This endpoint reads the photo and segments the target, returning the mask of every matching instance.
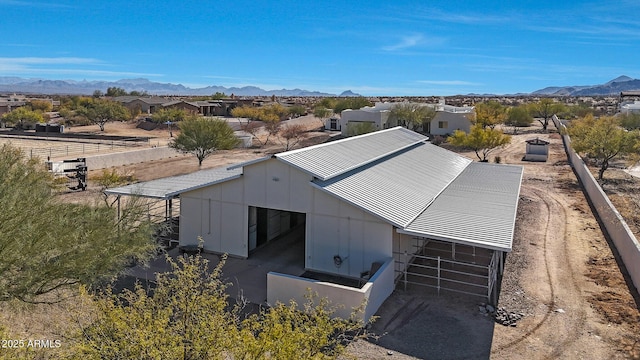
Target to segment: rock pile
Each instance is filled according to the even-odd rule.
[[[495,320],[495,322],[505,326],[510,326],[514,327],[517,326],[517,321],[521,320],[525,315],[522,313],[509,312],[503,307],[499,307],[496,310],[492,305],[486,304],[479,304],[479,311],[486,316],[492,316]]]

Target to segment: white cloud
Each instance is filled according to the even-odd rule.
[[[417,35],[405,36],[403,37],[400,42],[396,43],[396,44],[383,47],[382,49],[386,51],[396,51],[414,47],[423,43],[424,39],[422,35],[416,34]]]
[[[45,57],[15,57],[17,58],[0,57],[0,66],[14,66],[37,65],[42,65],[77,64],[99,64],[102,62],[98,60],[90,58],[66,57],[47,58]]]
[[[56,57],[52,58],[40,57],[18,57],[14,58],[4,57],[0,57],[0,74],[28,76],[43,75],[74,75],[80,77],[138,77],[142,76],[155,77],[163,76],[162,74],[127,72],[103,70],[88,68],[78,68],[79,65],[90,66],[104,66],[109,65],[98,59],[74,57]]]
[[[71,8],[71,6],[63,4],[59,4],[54,2],[48,2],[50,3],[44,2],[23,1],[17,0],[0,0],[0,5],[19,6],[29,7],[50,8]]]

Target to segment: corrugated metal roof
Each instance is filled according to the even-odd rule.
[[[174,197],[182,193],[204,187],[212,185],[237,178],[242,175],[242,168],[235,168],[231,169],[225,166],[216,168],[198,171],[190,174],[176,176],[143,182],[105,190],[105,193],[109,195],[132,195],[152,198],[167,199]]]
[[[398,232],[456,242],[504,251],[511,251],[514,227],[523,170],[521,166],[480,163],[473,162],[435,199],[432,204],[404,229]]]
[[[428,143],[421,143],[408,148],[326,181],[314,180],[314,184],[321,189],[386,220],[399,227],[403,227],[420,214],[431,201],[470,164],[471,160],[444,149]]]
[[[302,170],[321,180],[326,180],[362,166],[420,142],[427,141],[427,137],[400,127],[396,127],[363,135],[286,152],[274,155],[280,160]]]

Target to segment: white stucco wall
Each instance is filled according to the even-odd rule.
[[[341,119],[339,119],[341,131],[344,136],[348,135],[348,122],[354,122],[358,123],[361,122],[372,122],[375,126],[376,130],[387,128],[385,125],[388,121],[390,110],[356,110],[348,109],[341,112]]]
[[[431,125],[430,134],[435,135],[441,135],[452,134],[456,130],[461,130],[467,133],[470,131],[471,123],[467,116],[471,115],[468,113],[455,113],[442,111],[438,111],[433,120],[432,118]],[[438,126],[440,121],[447,121],[447,128],[439,128]]]
[[[278,302],[288,304],[290,299],[294,299],[300,308],[307,302],[304,296],[309,289],[330,300],[332,304],[338,307],[334,315],[346,319],[350,317],[354,309],[358,308],[367,301],[364,311],[358,314],[361,320],[368,321],[393,291],[395,285],[394,278],[393,259],[389,258],[370,280],[360,288],[356,288],[298,277],[286,274],[271,272],[267,274],[267,301],[271,306]]]
[[[271,159],[244,167],[244,175],[237,179],[182,194],[181,199],[180,245],[197,244],[198,235],[204,239],[204,250],[248,258],[248,210],[250,206],[306,213],[305,268],[348,276],[358,277],[362,271],[369,270],[374,261],[383,261],[392,256],[392,245],[393,229],[391,225],[311,185],[311,176],[276,159]],[[334,255],[339,255],[344,261],[338,268],[334,262]]]

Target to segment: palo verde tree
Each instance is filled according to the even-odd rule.
[[[621,127],[618,119],[608,116],[597,119],[589,115],[579,120],[573,120],[568,128],[568,132],[571,137],[571,143],[574,150],[594,160],[599,167],[598,174],[598,179],[603,180],[605,171],[609,168],[610,163],[614,158],[624,156],[628,154],[640,152],[640,130],[629,131]]]
[[[358,96],[360,97],[353,97],[339,98],[336,102],[332,109],[333,109],[334,113],[339,114],[344,110],[349,109],[360,109],[363,107],[372,105],[371,101],[364,97]]]
[[[228,97],[224,92],[215,92],[210,98],[213,100],[220,100],[224,99]]]
[[[349,122],[347,125],[347,136],[355,136],[373,132],[376,131],[375,125],[373,123],[369,122]]]
[[[364,97],[348,97],[342,98],[328,97],[324,98],[317,103],[315,107],[319,107],[332,110],[334,114],[341,114],[342,111],[346,109],[359,109],[366,106],[370,106],[373,104]]]
[[[15,299],[27,302],[51,301],[51,297],[44,299],[40,296],[78,283],[91,284],[111,277],[121,272],[132,259],[146,260],[156,250],[152,238],[152,225],[140,214],[135,206],[121,207],[119,218],[115,209],[98,203],[92,206],[60,202],[53,192],[54,180],[38,159],[27,159],[21,150],[5,145],[0,148],[0,201],[2,208],[0,215],[0,301]]]
[[[333,111],[320,105],[316,105],[318,106],[314,107],[313,112],[314,117],[319,119],[323,125],[325,124],[325,120],[330,117],[333,113]]]
[[[397,124],[405,127],[411,130],[417,131],[419,128],[424,130],[429,127],[427,126],[435,116],[437,111],[431,107],[424,104],[404,102],[396,104],[390,109],[389,120]]]
[[[448,142],[455,146],[467,148],[474,151],[479,160],[483,162],[488,162],[488,155],[497,148],[504,146],[511,142],[511,137],[496,129],[484,128],[479,124],[475,124],[471,128],[468,134],[460,130],[456,130],[453,135],[447,139]]]
[[[233,129],[221,118],[210,119],[192,115],[179,124],[180,134],[172,140],[169,146],[181,152],[195,155],[200,167],[205,158],[218,150],[226,150],[231,149],[237,145],[239,141],[235,135]]]
[[[276,136],[280,130],[281,121],[281,117],[287,113],[287,110],[282,106],[278,104],[258,108],[249,106],[243,106],[232,109],[232,116],[247,119],[243,122],[240,122],[241,129],[246,132],[252,135],[255,140],[262,146],[267,144],[270,138]],[[266,133],[266,136],[263,141],[259,135]]]
[[[564,104],[557,102],[553,99],[549,98],[544,98],[537,102],[529,104],[529,111],[532,116],[542,124],[544,132],[548,127],[549,121],[554,114],[562,113],[566,111],[566,107]]]
[[[476,105],[474,110],[475,113],[474,122],[479,125],[483,128],[487,128],[494,129],[498,125],[503,123],[507,118],[507,109],[497,101],[491,100],[492,101],[483,102]]]
[[[53,106],[51,101],[43,100],[33,100],[28,103],[32,110],[41,112],[43,113],[52,111],[53,107]]]
[[[523,106],[518,106],[507,109],[507,117],[503,124],[513,127],[513,134],[517,134],[517,129],[520,127],[527,127],[531,125],[534,121],[533,117],[529,114],[528,110]]]
[[[280,303],[249,316],[242,315],[242,305],[237,302],[231,305],[226,290],[232,285],[223,281],[222,272],[226,256],[211,270],[207,260],[198,255],[167,259],[173,270],[156,275],[156,285],[152,292],[138,284],[133,291],[126,290],[120,294],[107,293],[91,295],[85,292],[82,297],[91,313],[74,313],[78,331],[69,335],[72,357],[127,359],[325,359],[337,358],[345,349],[346,340],[363,337],[363,323],[355,319],[356,311],[351,319],[334,318],[336,308],[325,299],[318,300],[317,294],[307,293],[307,303],[299,305],[294,302],[286,305]]]
[[[153,113],[151,117],[153,122],[157,123],[162,124],[169,122],[175,123],[180,122],[184,120],[189,116],[189,112],[183,109],[173,107],[171,108],[164,108],[160,109]]]
[[[621,126],[629,131],[636,130],[640,129],[640,113],[630,112],[628,113],[620,114],[618,115],[620,123]]]
[[[120,120],[127,120],[131,117],[128,109],[119,103],[104,99],[96,99],[88,98],[84,105],[80,106],[76,109],[76,114],[84,117],[88,120],[98,125],[101,131],[104,131],[106,122]]]
[[[10,126],[15,126],[22,127],[26,124],[44,123],[44,117],[42,112],[31,110],[28,106],[24,106],[13,110],[11,112],[4,114],[1,118],[2,122]]]
[[[108,87],[105,95],[109,97],[116,97],[129,95],[125,89],[117,87]]]

